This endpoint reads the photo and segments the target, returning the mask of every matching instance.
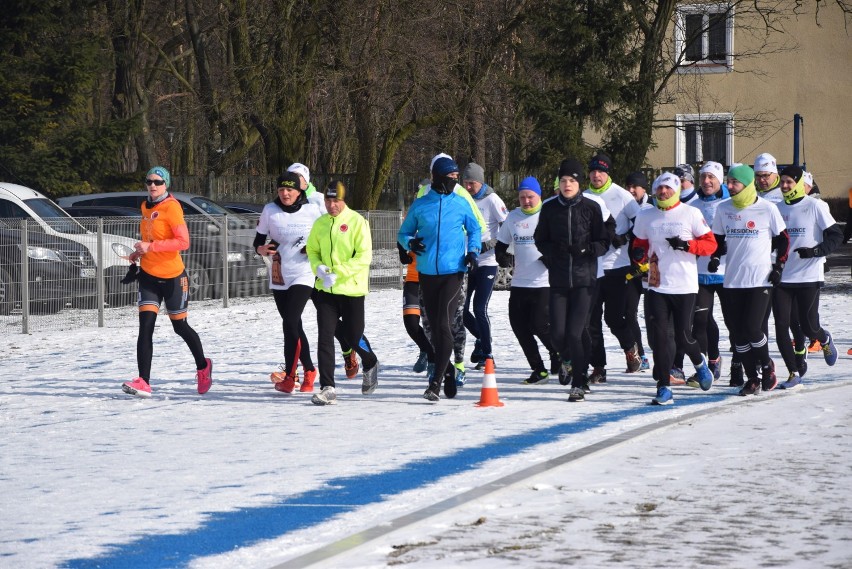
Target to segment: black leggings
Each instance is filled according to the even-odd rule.
[[[335,295],[318,289],[313,296],[317,313],[318,333],[318,344],[317,353],[321,387],[334,386],[335,356],[334,348],[335,332],[341,325],[341,331],[347,342],[360,356],[365,370],[371,370],[377,363],[377,358],[363,337],[365,322],[365,297]]]
[[[572,387],[582,387],[586,380],[586,373],[588,365],[588,359],[587,350],[583,340],[584,331],[587,326],[589,315],[592,306],[594,287],[579,287],[575,288],[551,287],[549,307],[550,311],[550,330],[552,343],[561,358],[572,362]]]
[[[721,298],[726,321],[729,325],[729,334],[735,350],[744,368],[746,375],[749,379],[757,379],[757,365],[766,366],[770,362],[767,337],[763,330],[764,320],[770,305],[771,288],[766,287],[760,288],[726,288]]]
[[[699,285],[696,301],[696,305],[692,333],[699,345],[702,352],[706,354],[710,360],[717,360],[720,354],[719,345],[720,334],[718,326],[713,314],[714,304],[714,294],[720,297],[724,286],[720,283],[709,285]]]
[[[550,335],[549,307],[550,287],[532,288],[512,287],[509,300],[509,320],[512,329],[532,370],[537,371],[547,370],[540,355],[538,344],[536,340],[536,335],[549,353],[554,351]]]
[[[797,371],[794,351],[789,332],[794,318],[799,321],[801,335],[797,340],[798,347],[802,349],[805,337],[818,340],[823,344],[828,341],[827,332],[820,326],[818,308],[819,294],[820,290],[817,282],[804,287],[792,287],[780,286],[774,290],[772,302],[775,321],[775,332],[777,345],[789,372]]]
[[[152,310],[144,310],[139,312],[139,332],[137,342],[137,361],[139,374],[146,382],[150,382],[151,367],[153,352],[153,334],[158,313]],[[197,371],[206,368],[206,362],[203,348],[200,338],[185,318],[171,319],[174,332],[182,338],[189,348],[195,360]]]
[[[453,330],[451,324],[459,307],[464,273],[455,273],[447,275],[428,275],[420,273],[420,287],[425,311],[429,322],[431,343],[434,349],[435,357],[435,370],[434,377],[429,380],[434,384],[440,385],[443,374],[448,367],[454,346]]]
[[[297,359],[302,363],[303,369],[308,370],[314,369],[308,340],[303,329],[302,316],[305,307],[313,292],[314,288],[304,285],[294,285],[285,290],[272,290],[277,309],[282,319],[282,324],[284,339],[285,373],[292,374],[295,370]]]
[[[654,358],[653,375],[658,387],[670,385],[670,373],[675,357],[668,340],[669,328],[673,331],[675,348],[688,355],[692,363],[697,366],[702,362],[702,353],[697,341],[692,337],[692,331],[696,294],[662,294],[650,289],[646,294],[646,322],[649,337],[653,339]]]

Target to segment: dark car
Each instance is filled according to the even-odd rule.
[[[30,311],[34,313],[55,313],[68,305],[85,306],[94,306],[96,299],[96,265],[89,251],[84,245],[64,238],[35,231],[27,231],[27,277]],[[23,232],[0,219],[0,314],[6,315],[21,307],[23,296],[22,280],[23,258],[22,252]]]
[[[140,239],[139,222],[141,218],[141,212],[139,208],[135,208],[116,206],[69,206],[63,208],[67,213],[78,220],[87,218],[92,219],[103,218],[103,232],[113,234],[122,235],[136,240]],[[91,231],[97,231],[97,223],[89,223],[83,222],[84,226]]]
[[[265,205],[266,204],[258,204],[247,202],[222,202],[222,205],[232,212],[243,215],[255,216],[261,213]]]
[[[256,221],[236,214],[231,214],[222,206],[202,196],[176,192],[171,194],[182,206],[190,237],[190,249],[183,256],[190,282],[190,287],[193,299],[213,298],[222,296],[223,275],[222,270],[223,256],[228,264],[229,295],[244,296],[265,293],[268,289],[267,265],[255,251],[253,245]],[[57,200],[63,208],[93,207],[107,208],[114,213],[119,213],[119,209],[132,211],[141,216],[139,207],[147,196],[147,192],[118,192],[64,197]],[[226,217],[228,221],[227,253],[223,251],[223,228]]]

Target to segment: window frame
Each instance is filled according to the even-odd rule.
[[[725,122],[727,126],[725,140],[726,161],[722,161],[723,166],[729,166],[734,157],[735,125],[733,113],[715,113],[711,114],[676,114],[675,119],[675,164],[686,163],[687,155],[686,125],[692,123]],[[696,142],[696,162],[704,162],[710,158],[704,158],[701,147],[702,137],[698,136]]]
[[[697,3],[695,4],[681,4],[676,8],[675,17],[675,53],[678,60],[677,73],[724,73],[732,71],[734,66],[734,31],[735,11],[732,5],[720,3]],[[707,27],[707,20],[711,14],[727,14],[725,21],[726,54],[724,60],[712,60],[708,59],[696,60],[689,60],[685,58],[686,46],[686,16],[698,14],[703,16],[703,27]],[[702,33],[702,55],[709,54],[709,28]]]

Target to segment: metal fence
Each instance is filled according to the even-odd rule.
[[[100,217],[70,219],[0,219],[0,329],[5,334],[13,332],[27,333],[41,329],[70,329],[91,326],[107,326],[126,321],[128,307],[136,302],[136,284],[120,284],[130,264],[126,259],[139,237],[139,217]],[[226,308],[232,299],[269,295],[268,276],[268,260],[257,255],[252,247],[258,215],[230,216],[185,216],[191,237],[191,248],[182,254],[189,278],[192,300],[217,302]],[[373,245],[373,259],[370,271],[370,289],[401,288],[403,268],[399,262],[395,243],[402,215],[397,211],[361,212],[370,222]]]

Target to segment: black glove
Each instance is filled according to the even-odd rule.
[[[641,262],[645,257],[647,253],[646,249],[643,247],[636,247],[632,249],[632,261]]]
[[[777,262],[772,265],[772,269],[767,278],[769,282],[773,285],[778,285],[781,281],[782,274],[784,267],[784,263]]]
[[[673,249],[682,251],[689,252],[689,241],[686,241],[677,236],[666,238],[666,240],[670,245]]]
[[[398,243],[397,244],[399,259],[402,264],[411,264],[413,261],[407,250]]]
[[[825,256],[823,250],[821,246],[818,245],[814,247],[803,247],[795,249],[795,252],[799,254],[800,258],[807,259],[817,257]]]
[[[497,262],[499,266],[504,268],[511,267],[514,262],[514,255],[510,254],[499,247],[495,249],[495,255]]]
[[[579,257],[584,256],[588,254],[588,247],[584,245],[573,244],[568,247],[568,253],[573,257]]]
[[[477,253],[473,252],[468,252],[465,258],[465,264],[470,272],[475,271],[478,267],[478,257]]]
[[[121,284],[130,284],[138,279],[138,274],[139,268],[135,263],[129,266],[126,275],[120,280]]]
[[[614,248],[619,248],[626,244],[629,240],[628,234],[622,235],[616,234],[612,239],[611,243]]]
[[[422,254],[422,253],[426,251],[426,247],[423,243],[423,238],[417,237],[410,240],[408,244],[409,246],[409,250],[413,252],[418,256]]]
[[[708,265],[708,271],[711,273],[716,273],[720,266],[721,259],[715,256],[710,258]]]

